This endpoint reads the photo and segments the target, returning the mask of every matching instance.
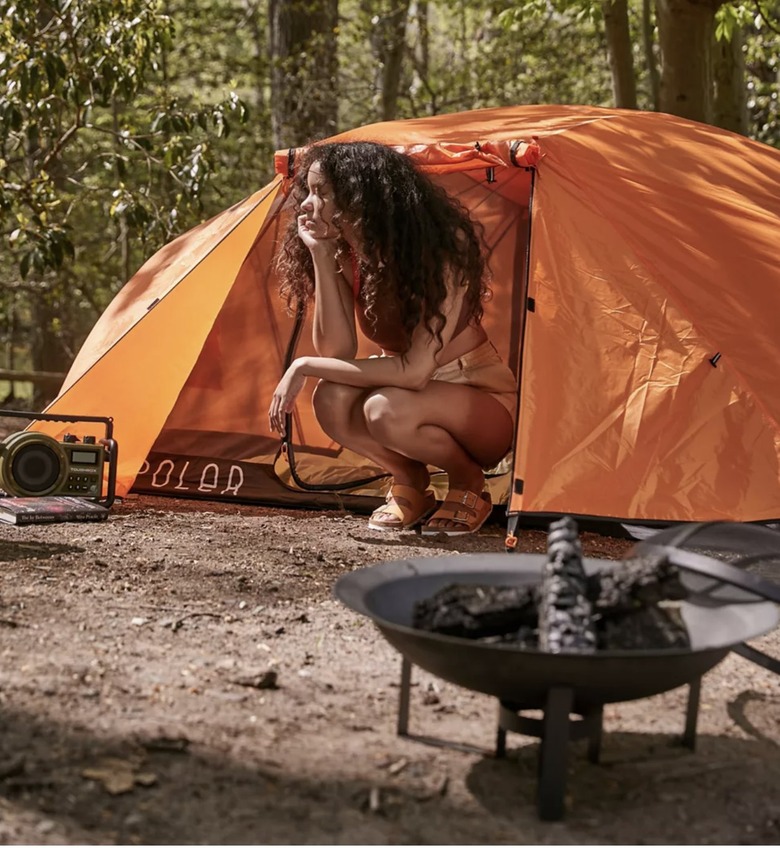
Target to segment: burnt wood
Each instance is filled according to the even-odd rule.
[[[549,559],[542,568],[540,585],[523,587],[457,584],[448,586],[413,605],[413,626],[426,631],[464,638],[516,643],[521,647],[556,653],[591,653],[597,650],[626,650],[688,648],[690,643],[678,602],[688,595],[677,568],[663,558],[644,556],[611,565],[587,577],[574,530],[563,522],[552,526]]]

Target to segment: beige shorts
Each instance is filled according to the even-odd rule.
[[[469,385],[484,391],[496,398],[508,411],[514,421],[517,409],[517,381],[512,371],[502,360],[493,344],[488,339],[475,349],[437,369],[431,379],[456,384]]]

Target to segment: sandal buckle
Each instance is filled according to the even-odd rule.
[[[476,507],[479,497],[476,493],[469,491],[465,491],[461,499],[461,503],[465,506],[472,509]]]

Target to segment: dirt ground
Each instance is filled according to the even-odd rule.
[[[395,735],[400,659],[371,623],[342,606],[331,594],[335,579],[354,568],[389,559],[504,550],[502,526],[488,524],[474,539],[426,539],[413,533],[389,536],[367,530],[364,517],[337,512],[310,512],[133,496],[115,505],[107,522],[0,528],[0,707],[0,843],[427,844],[778,844],[780,836],[780,680],[733,654],[705,677],[696,753],[678,746],[688,690],[606,707],[602,764],[588,764],[582,742],[571,745],[566,821],[544,824],[537,819],[534,799],[537,741],[510,733],[508,759],[424,745]],[[412,731],[489,748],[494,743],[496,702],[414,670]],[[589,556],[620,558],[628,542],[584,534],[583,547]],[[545,534],[531,531],[521,536],[521,550],[543,551]],[[780,657],[780,630],[753,643]]]

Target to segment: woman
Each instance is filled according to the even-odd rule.
[[[277,266],[288,303],[314,300],[313,343],[318,356],[296,358],[278,384],[269,411],[271,428],[283,434],[286,413],[290,413],[307,377],[319,379],[313,398],[314,412],[323,430],[334,440],[386,469],[394,478],[385,503],[372,514],[368,526],[376,530],[407,529],[424,522],[423,535],[476,533],[491,513],[490,495],[484,492],[484,471],[505,456],[512,442],[516,392],[515,376],[501,361],[481,325],[483,299],[487,296],[484,260],[475,227],[464,208],[422,175],[408,157],[383,144],[359,142],[318,144],[308,150],[296,186],[297,213],[286,234]],[[438,510],[430,484],[429,465],[447,472],[450,490]],[[382,349],[382,355],[357,360],[357,327]]]

